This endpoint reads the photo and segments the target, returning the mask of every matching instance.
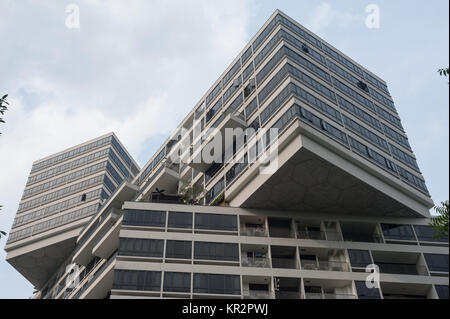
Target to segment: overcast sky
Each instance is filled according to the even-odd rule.
[[[0,0],[0,95],[8,93],[11,106],[6,116],[7,124],[1,125],[0,150],[0,203],[4,206],[0,216],[0,229],[9,231],[33,161],[109,132],[114,131],[140,165],[144,164],[277,8],[284,12],[369,69],[387,82],[430,191],[436,203],[449,198],[449,95],[448,81],[438,76],[436,69],[449,66],[449,2],[445,0],[414,3],[410,1],[324,1],[198,0],[122,1]],[[0,241],[0,298],[29,298],[33,287],[5,262],[4,245],[6,241],[4,237]],[[367,15],[364,9],[372,2],[380,7],[380,29],[368,29],[364,22]],[[76,3],[80,9],[80,29],[66,28],[66,5]]]

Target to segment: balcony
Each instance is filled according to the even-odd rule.
[[[330,271],[349,272],[350,270],[349,264],[346,262],[330,261],[317,261],[304,260],[306,261],[301,261],[301,265],[302,269],[307,270],[328,271]]]
[[[246,257],[242,257],[242,261],[241,263],[243,267],[251,267],[266,268],[270,268],[270,261],[268,258],[262,257],[256,257],[250,258]]]
[[[356,296],[351,294],[344,294],[326,293],[305,293],[305,299],[356,299]]]
[[[244,290],[243,293],[243,298],[246,299],[270,299],[270,293],[269,291],[257,290]]]
[[[420,253],[398,252],[372,251],[373,261],[379,268],[380,273],[389,274],[407,275],[422,276],[428,276],[428,272],[425,263],[424,259]]]
[[[419,275],[428,276],[428,272],[426,267],[424,266],[419,266],[415,264],[410,264],[390,263],[376,263],[379,267],[380,271],[380,273],[395,274],[414,275]]]
[[[220,141],[220,147],[221,154],[214,154],[213,156],[218,159],[224,158],[222,156],[231,144],[226,137],[226,129],[240,129],[244,130],[248,126],[244,116],[232,109],[228,108],[222,112],[221,116],[214,123],[211,127],[203,131],[202,138],[202,142],[200,142],[200,138],[198,136],[192,145],[195,145],[190,156],[189,155],[188,165],[193,168],[204,173],[211,165],[213,163],[207,160],[211,156],[204,156],[205,145],[206,146],[213,141]],[[186,154],[183,154],[183,158],[185,158]]]
[[[267,237],[268,233],[267,234],[266,223],[266,219],[262,217],[258,216],[240,216],[240,235],[242,236],[261,237]]]
[[[298,230],[297,233],[297,239],[318,240],[339,241],[343,241],[342,236],[339,232],[335,231],[318,231],[302,230]]]
[[[141,191],[137,197],[138,200],[146,201],[150,201],[152,195],[157,189],[164,190],[168,194],[176,193],[178,190],[178,183],[180,179],[179,170],[179,165],[171,163],[163,160],[155,170],[148,179],[144,182],[144,186],[141,187]]]
[[[379,231],[376,223],[364,223],[346,222],[342,222],[341,226],[343,238],[344,241],[356,242],[379,243],[383,243],[383,239]]]

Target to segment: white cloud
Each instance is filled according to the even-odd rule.
[[[331,26],[334,28],[338,27],[345,28],[350,27],[350,26],[363,23],[364,17],[363,12],[359,13],[353,13],[349,11],[340,11],[335,9],[328,3],[321,3],[315,8],[309,16],[308,23],[309,28],[314,32],[319,33]]]
[[[152,1],[136,0],[124,2],[116,0],[104,1],[80,0],[80,30],[70,30],[65,27],[65,4],[51,1],[45,3],[4,1],[0,5],[0,12],[4,13],[0,25],[1,42],[9,44],[2,51],[0,84],[1,94],[9,92],[11,105],[6,118],[8,122],[0,127],[0,166],[3,170],[0,186],[0,203],[4,206],[0,216],[0,228],[9,231],[30,169],[33,161],[103,134],[114,131],[127,148],[142,165],[148,160],[149,148],[160,147],[146,143],[155,136],[168,135],[179,123],[244,46],[249,38],[248,28],[251,0],[243,1]],[[9,266],[0,262],[0,272],[15,272]]]

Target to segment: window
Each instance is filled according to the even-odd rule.
[[[122,270],[121,270],[114,270],[114,278],[113,289],[128,290],[153,291],[159,291],[161,287],[161,272],[149,271]]]
[[[352,267],[364,267],[364,269],[367,265],[372,264],[372,262],[369,251],[361,250],[348,250],[350,261]]]
[[[193,289],[193,293],[203,293],[220,294],[239,295],[241,294],[240,281],[240,275],[210,274],[194,274]]]
[[[414,229],[419,240],[420,241],[427,241],[434,242],[432,241],[441,242],[448,242],[448,236],[447,236],[440,238],[435,238],[435,234],[433,229],[431,226],[419,225],[413,225]]]
[[[190,241],[183,241],[167,240],[166,245],[166,258],[185,259],[191,259],[192,257],[192,242]]]
[[[358,295],[359,300],[360,299],[380,299],[380,293],[378,288],[368,288],[365,281],[355,281],[356,290]]]
[[[142,226],[163,227],[165,226],[166,212],[162,211],[138,210],[124,210],[123,225]]]
[[[192,227],[192,213],[186,212],[169,212],[168,221],[168,228],[176,228],[191,229]]]
[[[167,292],[190,292],[191,273],[168,272],[164,272],[164,281],[163,290]]]
[[[416,240],[411,225],[386,224],[381,224],[381,225],[385,239],[402,240]]]
[[[246,114],[246,119],[248,120],[253,113],[257,110],[257,100],[255,97],[248,105],[245,110]]]
[[[429,270],[435,272],[449,272],[449,256],[447,255],[435,254],[424,254],[426,261]]]
[[[438,295],[439,299],[448,299],[449,297],[449,286],[443,285],[435,285],[435,288]]]
[[[201,242],[194,242],[194,255],[195,259],[206,260],[211,260],[234,261],[239,261],[239,251],[238,244],[228,243],[223,243]]]
[[[196,229],[220,230],[227,231],[237,231],[237,216],[233,215],[209,214],[195,213],[195,225]]]
[[[164,241],[162,240],[145,239],[131,238],[121,238],[119,243],[118,256],[131,256],[154,257],[163,257],[163,251]]]

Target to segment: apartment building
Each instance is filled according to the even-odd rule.
[[[139,167],[128,153],[114,134],[111,133],[37,161],[33,163],[5,248],[7,252],[7,261],[14,267],[29,281],[37,287],[42,286],[74,249],[79,232],[123,181],[132,180],[139,171]]]
[[[448,298],[448,238],[436,240],[428,224],[433,203],[388,88],[386,82],[281,12],[277,10],[148,162],[139,172],[129,153],[129,178],[115,184],[114,194],[110,192],[89,216],[79,221],[85,227],[60,228],[59,236],[70,237],[70,245],[49,273],[33,267],[42,260],[35,246],[17,249],[20,228],[12,231],[6,247],[8,261],[37,287],[36,298],[241,298],[314,299],[409,298]],[[367,265],[378,265],[380,285],[370,288],[365,284],[371,274],[366,271]],[[22,215],[29,202],[22,199],[16,220]],[[232,139],[225,138],[228,129],[233,129]],[[46,250],[50,244],[42,240],[38,243]],[[23,196],[32,192],[28,183]],[[24,229],[33,226],[32,222],[25,222]]]

